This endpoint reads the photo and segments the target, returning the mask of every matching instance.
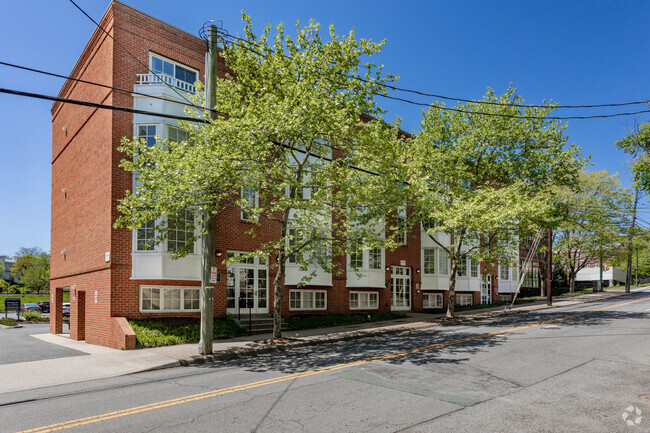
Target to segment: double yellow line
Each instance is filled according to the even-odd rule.
[[[279,377],[192,395],[130,408],[126,409],[78,419],[22,431],[17,433],[44,433],[67,429],[150,411],[157,410],[177,405],[189,403],[227,394],[302,378],[314,375],[352,367],[376,361],[394,358],[471,341],[514,332],[533,327],[561,321],[593,313],[649,300],[650,297],[579,313],[545,321],[507,329],[425,346],[412,349],[340,364]]]

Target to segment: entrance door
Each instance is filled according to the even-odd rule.
[[[484,275],[483,278],[481,285],[481,304],[487,304],[491,303],[492,296],[491,291],[491,275],[487,274],[489,275]]]
[[[392,267],[391,280],[391,304],[392,310],[411,310],[411,281],[410,268],[406,267],[399,267],[396,266]]]
[[[259,266],[251,266],[244,264],[236,264],[227,268],[227,312],[233,314],[242,313],[263,314],[268,313],[268,287],[267,268]]]

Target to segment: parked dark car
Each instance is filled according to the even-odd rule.
[[[26,304],[21,304],[20,311],[22,312],[27,310],[36,311],[41,311],[41,309],[39,306],[39,305],[32,303],[24,303]]]
[[[63,303],[63,316],[70,316],[70,303]]]
[[[48,301],[42,301],[38,303],[38,305],[43,313],[49,313],[50,311],[50,302]]]

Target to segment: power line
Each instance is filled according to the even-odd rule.
[[[77,100],[27,92],[10,89],[0,88],[0,93],[3,93],[39,99],[72,104],[95,108],[112,110],[136,114],[140,114],[186,121],[206,123],[208,120],[203,119],[153,112],[125,107],[109,105]]]
[[[400,87],[392,85],[368,80],[362,77],[340,74],[345,77],[358,80],[362,82],[380,86],[390,90],[398,91],[416,94],[422,96],[432,97],[446,100],[487,105],[516,107],[527,108],[549,108],[543,105],[507,103],[488,101],[480,101],[463,98],[452,97],[410,89]],[[649,105],[650,101],[646,100],[642,101],[635,101],[620,103],[592,104],[593,105],[558,105],[554,109],[575,109],[613,107],[636,105]],[[222,37],[250,44],[250,42],[242,38],[232,35],[222,28],[218,31],[222,33]],[[255,53],[261,56],[263,54],[239,44],[238,45]],[[392,99],[405,102],[414,102],[409,100],[401,98],[393,97]],[[639,113],[619,114],[622,115],[638,114]],[[386,96],[381,94],[376,94],[379,96]],[[585,117],[574,117],[577,118],[587,118]],[[642,111],[641,113],[650,111]],[[429,104],[423,104],[428,106]]]
[[[149,98],[162,100],[167,102],[171,101],[169,98],[162,97],[130,90],[99,83],[50,72],[38,69],[28,67],[0,61],[0,65],[11,67],[45,75],[51,76],[82,83],[96,86],[109,89],[116,91],[128,93],[133,95],[144,96]],[[206,110],[219,113],[215,109],[202,107],[197,105],[180,101],[172,101],[173,102],[189,107],[196,108],[200,110]]]

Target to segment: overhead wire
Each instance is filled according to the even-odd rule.
[[[457,98],[403,88],[389,84],[369,80],[362,77],[340,74],[348,78],[352,79],[386,88],[386,89],[411,93],[429,97],[434,97],[447,100],[470,103],[485,105],[517,107],[524,108],[550,108],[544,105],[527,104],[507,103],[491,101],[471,100],[464,98]],[[643,101],[635,101],[620,103],[592,104],[593,105],[561,105],[553,106],[554,109],[565,109],[569,108],[574,109],[615,107],[635,105],[650,105],[649,100]],[[639,114],[649,112],[650,110],[645,110],[637,112],[612,114],[610,115],[590,116],[558,116],[554,117],[548,116],[544,118],[555,120],[564,120],[597,118]],[[229,38],[241,47],[262,56],[262,53],[238,42],[250,44],[250,41],[233,35],[222,29],[218,30],[222,34],[222,38]],[[464,112],[463,110],[454,109],[438,106],[431,104],[416,102],[403,98],[393,97],[379,93],[373,93],[378,96],[403,102],[424,106],[432,106],[436,108]],[[518,117],[514,116],[499,115],[495,113],[470,112],[474,114],[491,115],[505,117]],[[539,118],[534,116],[525,117],[519,116],[525,118]]]

